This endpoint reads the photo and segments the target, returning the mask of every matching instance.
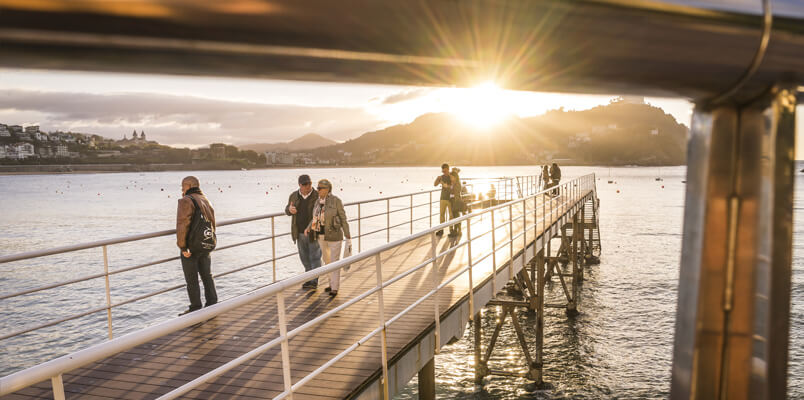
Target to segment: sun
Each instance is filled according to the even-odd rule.
[[[510,116],[512,108],[511,99],[506,92],[493,82],[488,81],[471,88],[455,90],[455,97],[452,102],[451,113],[467,124],[477,128],[485,129],[490,128],[498,124]]]

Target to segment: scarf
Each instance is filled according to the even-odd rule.
[[[197,194],[203,195],[203,193],[199,187],[195,187],[188,189],[184,194],[184,195]]]
[[[315,205],[313,212],[313,217],[311,226],[313,231],[321,232],[323,229],[325,221],[325,214],[324,210],[325,208],[326,198],[323,199],[319,198]]]

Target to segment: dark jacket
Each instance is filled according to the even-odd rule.
[[[341,241],[345,238],[350,239],[351,237],[349,226],[342,201],[335,195],[329,194],[325,201],[324,208],[324,241]],[[312,222],[306,228],[311,228]]]
[[[290,194],[289,199],[284,211],[286,215],[291,215],[291,236],[294,244],[297,240],[299,232],[297,227],[296,220],[297,214],[291,214],[289,210],[290,205],[293,204],[298,210],[302,197],[298,189]],[[313,201],[309,201],[309,211],[311,215],[316,200],[318,197],[318,192],[313,188],[309,196],[312,196]]]
[[[550,171],[550,175],[551,179],[555,182],[558,182],[561,178],[561,171],[559,167],[557,166],[551,166]]]
[[[198,191],[184,196],[178,200],[176,229],[177,241],[177,245],[180,249],[184,250],[186,246],[186,239],[195,209],[193,202],[190,198],[191,195],[199,206],[201,212],[212,225],[214,229],[216,226],[215,221],[214,210],[208,200],[200,190]],[[187,191],[193,191],[194,187]]]

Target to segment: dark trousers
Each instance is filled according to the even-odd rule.
[[[459,218],[462,214],[461,210],[463,205],[454,199],[450,202],[452,203],[451,212],[451,219]],[[450,227],[451,232],[456,232],[461,233],[461,223],[456,224]]]
[[[190,303],[189,309],[194,310],[202,308],[198,278],[200,276],[204,286],[204,293],[207,307],[218,302],[215,286],[211,273],[211,259],[209,254],[198,255],[194,254],[187,258],[181,255],[181,262],[187,286],[187,290]]]

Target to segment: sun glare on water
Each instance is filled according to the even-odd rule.
[[[511,100],[501,88],[492,82],[486,82],[469,89],[457,89],[455,95],[451,112],[467,124],[479,128],[490,128],[500,123],[512,114]]]

